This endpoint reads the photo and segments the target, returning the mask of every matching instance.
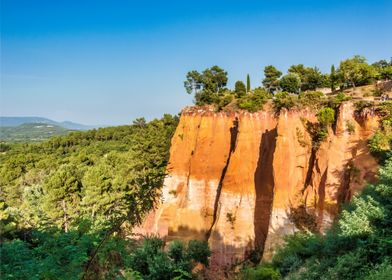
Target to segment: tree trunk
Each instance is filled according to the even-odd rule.
[[[62,200],[62,206],[64,214],[63,217],[64,230],[67,234],[68,230],[68,218],[66,206],[65,200]]]

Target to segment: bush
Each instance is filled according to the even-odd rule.
[[[392,235],[392,157],[384,162],[386,163],[380,169],[379,181],[375,184],[369,185],[346,206],[337,222],[325,235],[298,233],[286,238],[286,243],[284,247],[278,250],[274,257],[272,263],[286,279],[312,279],[316,280],[323,279],[364,279],[368,280],[389,279],[392,271],[391,263],[392,257],[392,249],[391,245]]]
[[[391,152],[392,148],[392,130],[388,128],[380,131],[377,131],[369,140],[368,146],[372,154],[379,158],[382,161],[386,159],[387,155]]]
[[[5,143],[0,143],[0,152],[6,152],[10,150],[11,148],[11,146]]]
[[[175,262],[179,262],[184,259],[185,255],[185,244],[181,241],[175,240],[177,241],[174,241],[170,244],[168,252],[169,257],[173,259]]]
[[[211,252],[208,245],[208,242],[204,241],[196,240],[190,240],[188,244],[188,256],[192,259],[197,262],[199,262],[207,266],[208,266],[209,262],[209,257],[211,256]]]
[[[346,96],[344,93],[340,92],[334,96],[330,97],[327,103],[327,105],[328,107],[336,109],[337,108],[345,101],[351,100],[351,97]]]
[[[335,119],[335,112],[333,109],[326,107],[327,108],[323,108],[317,113],[317,117],[318,121],[322,127],[326,127],[332,125]]]
[[[304,262],[308,258],[317,252],[319,252],[322,246],[320,236],[317,234],[311,234],[299,232],[289,236],[284,237],[285,243],[284,247],[279,248],[273,258],[272,263],[274,267],[278,267],[280,272],[283,276],[298,269]]]
[[[350,134],[354,134],[355,132],[355,124],[353,122],[349,121],[347,121],[346,124],[348,133]]]
[[[269,94],[263,89],[257,88],[252,92],[247,95],[244,96],[238,100],[238,108],[246,110],[250,112],[255,112],[261,110],[268,99],[269,98]]]
[[[371,107],[372,105],[372,103],[362,100],[359,101],[354,103],[355,111],[357,114],[361,114],[365,109]]]
[[[221,95],[217,99],[215,103],[217,107],[217,111],[219,111],[221,110],[229,104],[231,103],[234,98],[233,94],[231,92],[227,92]]]
[[[389,262],[389,264],[386,262],[379,265],[377,266],[373,269],[369,271],[363,280],[389,280],[391,279],[392,271],[392,266]]]
[[[299,102],[302,106],[307,107],[314,108],[318,108],[321,104],[323,93],[318,91],[306,91],[299,94]]]
[[[273,105],[274,109],[276,112],[280,112],[280,110],[284,108],[288,110],[294,107],[296,103],[296,97],[295,97],[287,92],[280,92],[276,94],[275,95],[273,99]]]
[[[281,279],[281,277],[278,271],[272,267],[264,265],[261,265],[254,268],[248,268],[244,270],[242,274],[242,278],[245,280],[277,280]]]

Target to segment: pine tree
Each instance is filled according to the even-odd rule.
[[[49,222],[57,225],[64,229],[67,233],[73,220],[79,216],[80,205],[82,184],[81,181],[81,174],[77,171],[77,167],[72,165],[62,165],[52,176],[51,175],[43,186],[44,195],[43,200],[43,208],[49,219]]]
[[[264,67],[264,75],[265,77],[262,82],[264,86],[268,91],[268,92],[272,93],[279,88],[279,79],[282,74],[282,72],[275,68],[275,67],[271,65]]]

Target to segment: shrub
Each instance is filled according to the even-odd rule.
[[[361,114],[365,109],[371,107],[372,105],[372,103],[362,100],[359,101],[354,103],[355,111],[357,114]]]
[[[347,121],[346,124],[348,133],[350,134],[354,134],[355,132],[355,124],[353,122],[349,121]]]
[[[328,107],[336,109],[337,108],[345,101],[351,100],[351,97],[346,96],[344,93],[340,92],[334,96],[330,97],[327,103],[327,105]]]
[[[392,271],[392,265],[386,262],[379,265],[377,266],[373,269],[368,272],[364,279],[365,280],[389,280],[391,279]]]
[[[245,84],[241,81],[237,81],[235,84],[235,89],[234,91],[237,98],[239,98],[245,95],[246,95],[246,88]]]
[[[229,104],[231,103],[234,98],[233,94],[230,92],[225,92],[225,93],[221,95],[216,99],[215,103],[217,107],[217,111],[219,111],[221,110]]]
[[[326,107],[327,108],[323,108],[317,113],[317,117],[318,121],[322,127],[326,127],[332,125],[335,119],[335,112],[333,109]]]
[[[209,257],[211,256],[211,252],[209,248],[208,244],[206,241],[194,240],[190,240],[188,244],[188,256],[195,261],[199,262],[207,266],[208,266],[209,262]]]
[[[238,108],[246,110],[250,112],[255,112],[261,110],[268,99],[269,95],[265,90],[260,88],[257,88],[247,95],[244,96],[238,100]]]
[[[391,129],[388,129],[384,130],[378,131],[369,139],[369,143],[368,145],[370,150],[372,154],[379,158],[382,162],[386,157],[387,155],[392,149],[392,133]]]
[[[6,152],[10,150],[11,148],[11,146],[5,143],[0,143],[0,152]]]
[[[279,272],[275,269],[273,267],[264,265],[261,265],[254,268],[248,268],[243,271],[242,275],[244,280],[277,280],[281,279]]]
[[[299,94],[299,102],[302,106],[307,107],[314,108],[318,108],[321,104],[323,93],[318,91],[306,91]]]
[[[174,241],[170,244],[168,252],[169,257],[173,259],[175,262],[179,262],[184,259],[185,255],[185,244],[181,241],[178,240]]]
[[[392,159],[388,159],[380,170],[379,181],[375,184],[369,185],[346,206],[337,222],[325,235],[298,233],[285,238],[286,242],[285,246],[277,251],[272,263],[286,279],[364,279],[368,280],[389,279],[392,271],[391,267],[392,253],[391,245],[392,235],[392,214],[391,210],[392,200]]]
[[[280,92],[276,94],[273,99],[273,106],[275,111],[278,112],[282,109],[284,108],[289,110],[290,109],[295,106],[296,102],[296,97],[295,97],[287,92]]]

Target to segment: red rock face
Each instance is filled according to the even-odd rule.
[[[317,122],[313,113],[305,111],[297,112],[282,112],[278,117],[269,112],[249,113],[245,112],[229,113],[215,113],[211,111],[192,108],[184,110],[172,142],[168,172],[162,192],[162,202],[157,209],[149,214],[139,232],[159,234],[168,241],[176,239],[188,240],[195,239],[208,240],[213,253],[211,260],[212,266],[226,266],[245,259],[255,252],[261,254],[264,259],[269,259],[284,235],[292,233],[301,228],[310,228],[322,231],[328,227],[336,215],[342,202],[348,201],[354,193],[360,191],[367,181],[374,180],[377,170],[377,163],[370,155],[366,145],[367,139],[378,126],[377,118],[372,116],[356,117],[351,103],[346,103],[339,110],[335,131],[331,130],[327,139],[316,149],[312,149],[312,141],[304,122]]]

